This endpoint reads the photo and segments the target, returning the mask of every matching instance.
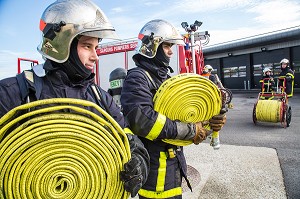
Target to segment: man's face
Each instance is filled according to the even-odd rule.
[[[173,53],[172,48],[173,44],[165,42],[162,43],[162,48],[164,52],[167,57],[171,58]]]
[[[95,63],[99,58],[96,52],[96,50],[98,47],[98,38],[86,36],[81,36],[83,37],[80,37],[77,47],[77,50],[79,58],[82,63],[87,69],[92,70],[93,70]]]

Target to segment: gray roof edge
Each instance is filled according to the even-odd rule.
[[[255,36],[249,38],[241,39],[243,41],[233,41],[228,43],[222,44],[217,44],[213,46],[209,47],[204,47],[203,49],[203,53],[206,54],[213,54],[222,52],[238,50],[258,46],[272,44],[284,41],[289,41],[294,39],[298,39],[300,36],[300,26],[296,26],[298,27],[295,29],[290,30],[282,32],[276,33],[260,36],[259,37]]]

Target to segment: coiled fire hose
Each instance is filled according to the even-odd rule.
[[[273,122],[275,123],[280,122],[283,114],[283,102],[278,100],[258,100],[255,111],[257,120],[259,121],[266,122]]]
[[[164,82],[159,88],[154,97],[154,109],[158,112],[165,115],[169,118],[173,120],[178,120],[182,122],[194,123],[206,121],[210,119],[215,115],[219,114],[222,106],[221,94],[217,86],[212,82],[206,78],[200,75],[191,73],[184,73],[172,77]],[[164,142],[179,146],[184,146],[192,144],[194,142],[190,141],[163,139]],[[212,135],[211,145],[215,146],[214,139],[219,137],[219,132],[213,132]],[[205,128],[210,129],[210,125],[206,125]]]
[[[122,169],[124,164],[130,159],[130,148],[128,140],[123,130],[113,118],[96,104],[84,100],[63,98],[40,100],[19,106],[9,112],[0,119],[0,198],[24,198],[28,199],[35,198],[77,199],[90,198],[129,198],[129,193],[124,190],[123,184],[120,180],[119,174]],[[85,107],[92,107],[102,114],[104,118],[84,108]],[[19,116],[15,116],[21,111],[26,111],[32,109],[31,111]]]

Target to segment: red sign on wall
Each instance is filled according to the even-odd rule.
[[[116,53],[120,52],[131,51],[135,49],[138,43],[139,42],[132,42],[130,43],[126,43],[118,45],[108,46],[101,47],[97,49],[97,52],[98,56],[103,55]]]

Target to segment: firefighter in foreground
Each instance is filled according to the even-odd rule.
[[[109,113],[121,127],[125,128],[126,124],[119,107],[114,102],[112,97],[98,86],[98,94],[102,96],[102,101],[97,100],[94,93],[91,88],[94,83],[94,79],[95,75],[92,71],[95,64],[98,60],[96,51],[99,42],[103,38],[117,39],[115,30],[101,9],[93,3],[87,0],[59,0],[48,6],[41,17],[40,24],[40,29],[43,35],[41,43],[38,47],[39,52],[46,60],[42,67],[31,70],[34,79],[34,83],[28,80],[23,74],[18,77],[23,77],[24,84],[18,82],[16,77],[11,77],[0,81],[0,118],[10,110],[29,101],[53,98],[71,98],[88,100],[97,104]],[[125,189],[134,197],[140,188],[145,183],[149,169],[149,156],[141,141],[134,135],[128,135],[131,153],[131,159],[124,165],[125,171],[121,171],[121,177],[124,182]],[[92,112],[100,114],[93,109]],[[23,93],[28,94],[24,96]]]
[[[291,69],[290,67],[290,63],[288,59],[285,58],[280,61],[281,69],[281,71],[278,77],[283,79],[279,79],[279,86],[284,87],[285,87],[285,91],[288,97],[292,97],[293,96],[294,78],[294,73]],[[285,86],[284,84],[285,81]]]
[[[188,182],[187,175],[187,167],[182,147],[177,146],[165,143],[161,139],[191,140],[194,144],[198,144],[205,140],[209,133],[203,126],[203,123],[184,123],[177,121],[173,121],[164,115],[159,113],[154,110],[153,98],[157,90],[162,83],[170,77],[168,74],[169,70],[173,72],[172,68],[169,65],[171,57],[173,53],[171,49],[173,45],[184,45],[183,39],[173,25],[163,20],[152,20],[145,24],[138,35],[139,43],[136,49],[136,54],[132,57],[137,67],[130,69],[124,82],[121,97],[121,103],[124,115],[126,118],[132,131],[139,136],[147,149],[150,156],[150,172],[146,183],[139,192],[139,198],[182,198],[182,190],[181,185],[183,176]],[[219,131],[225,123],[226,116],[221,114],[213,117],[210,121],[211,128],[216,131]]]

